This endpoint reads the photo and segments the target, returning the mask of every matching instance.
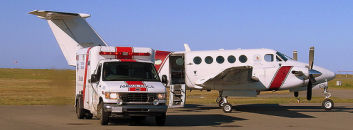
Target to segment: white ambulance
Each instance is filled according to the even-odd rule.
[[[50,27],[69,65],[76,67],[76,95],[75,102],[76,114],[79,119],[96,117],[100,120],[102,125],[107,125],[112,117],[130,117],[140,119],[147,116],[155,116],[157,125],[164,125],[166,118],[166,113],[167,109],[166,102],[166,88],[161,82],[157,72],[154,66],[154,52],[151,48],[123,47],[114,47],[108,46],[86,21],[85,19],[91,16],[89,14],[46,11],[35,10],[30,13],[48,21]],[[164,77],[164,83],[168,82]]]
[[[149,48],[123,47],[95,46],[96,47],[87,48],[78,50],[76,56],[77,63],[76,68],[76,109],[77,117],[81,119],[86,117],[87,118],[97,117],[101,120],[101,124],[105,125],[109,122],[109,118],[116,117],[131,117],[154,116],[158,125],[162,125],[165,123],[167,107],[166,104],[166,87],[161,83],[157,72],[154,66],[154,50]]]

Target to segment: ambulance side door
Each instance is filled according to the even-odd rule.
[[[99,97],[98,90],[100,86],[101,76],[102,70],[101,72],[102,68],[102,64],[98,64],[100,65],[98,66],[96,72],[95,70],[95,74],[99,77],[98,78],[97,77],[98,81],[93,83],[91,83],[92,89],[92,104],[94,108],[97,108],[97,106],[99,102]]]

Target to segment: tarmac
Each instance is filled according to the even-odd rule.
[[[331,111],[326,111],[322,109],[321,104],[317,103],[297,103],[293,104],[250,104],[233,106],[233,113],[224,113],[216,104],[212,105],[206,105],[188,104],[183,108],[173,108],[168,110],[167,115],[166,126],[156,126],[153,117],[149,117],[142,121],[137,122],[129,119],[117,119],[115,120],[107,126],[101,126],[98,119],[86,119],[80,120],[76,118],[73,105],[55,106],[48,106],[44,105],[34,106],[0,106],[0,129],[49,129],[83,129],[87,130],[96,129],[104,129],[108,130],[115,129],[148,129],[152,130],[159,129],[232,129],[236,128],[239,129],[331,129],[352,129],[353,125],[353,103],[339,103],[335,104],[335,109]]]

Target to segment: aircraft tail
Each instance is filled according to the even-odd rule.
[[[50,11],[42,11],[34,10],[28,13],[35,15],[42,19],[46,19],[65,57],[69,65],[76,66],[76,51],[80,49],[89,47],[98,46],[108,46],[104,41],[87,22],[85,19],[91,16],[89,14],[75,13],[58,12]]]

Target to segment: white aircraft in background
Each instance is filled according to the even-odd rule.
[[[266,91],[289,90],[294,93],[294,97],[298,97],[300,91],[307,91],[307,99],[311,100],[313,88],[324,88],[324,94],[326,98],[323,102],[323,107],[327,110],[332,109],[334,105],[333,101],[328,98],[332,95],[327,91],[327,82],[335,77],[335,73],[318,66],[314,66],[314,47],[310,48],[309,55],[309,64],[296,61],[297,57],[296,51],[292,59],[277,51],[269,49],[248,49],[226,50],[202,51],[192,51],[186,43],[185,46],[185,51],[181,52],[155,51],[155,66],[162,80],[170,89],[169,107],[181,107],[185,105],[186,89],[195,90],[215,90],[219,91],[219,97],[216,102],[222,107],[224,112],[232,112],[232,105],[227,102],[227,96],[237,96],[254,97],[262,91]],[[43,11],[36,10],[29,13],[47,20],[62,51],[69,65],[75,66],[76,55],[64,52],[74,52],[79,49],[96,46],[108,46],[104,41],[84,19],[90,16],[89,14]]]
[[[262,91],[268,91],[289,90],[294,93],[294,97],[298,97],[300,91],[307,91],[307,100],[312,100],[312,88],[324,88],[325,99],[322,106],[327,110],[332,109],[334,105],[333,101],[328,98],[332,95],[327,91],[327,82],[335,77],[335,73],[321,67],[314,65],[314,47],[311,47],[309,53],[309,64],[303,63],[297,61],[297,51],[294,51],[293,59],[277,51],[269,49],[248,49],[226,50],[196,51],[192,51],[187,44],[184,44],[185,48],[185,52],[178,52],[156,51],[155,55],[155,65],[161,77],[163,82],[169,81],[167,85],[170,86],[170,99],[169,106],[182,107],[185,102],[185,89],[214,90],[219,90],[219,98],[216,100],[220,107],[223,107],[224,112],[232,112],[232,105],[227,102],[227,97],[231,96],[254,97]]]

